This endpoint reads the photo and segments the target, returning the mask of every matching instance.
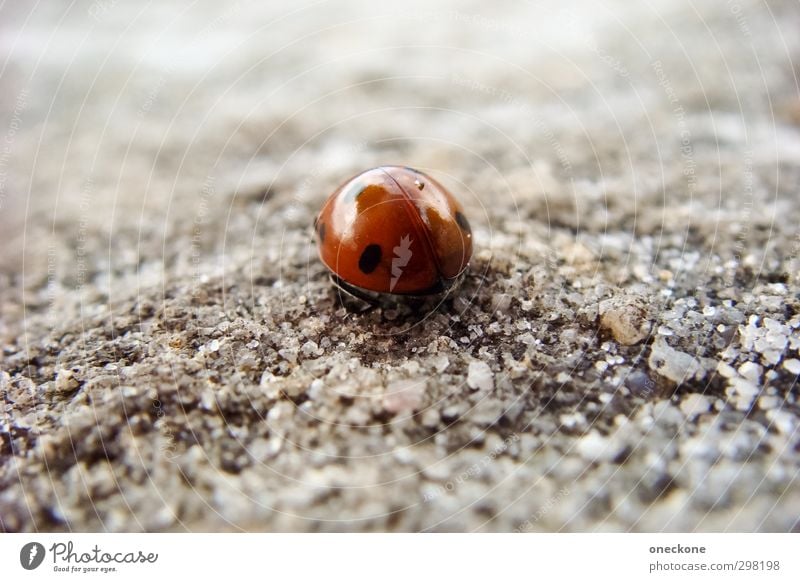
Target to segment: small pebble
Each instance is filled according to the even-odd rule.
[[[800,360],[796,359],[788,359],[783,362],[784,368],[791,373],[796,375],[800,375]]]
[[[468,370],[467,381],[468,386],[474,390],[491,391],[494,387],[494,379],[492,371],[486,362],[480,361],[474,361],[469,364]]]
[[[427,384],[425,379],[420,378],[418,379],[402,380],[391,382],[387,387],[386,392],[383,398],[383,407],[389,412],[394,414],[413,411],[421,407]]]
[[[640,342],[648,336],[652,325],[647,318],[647,313],[643,301],[633,298],[624,298],[622,299],[613,299],[601,302],[599,307],[601,327],[609,331],[616,341],[623,345],[634,345]]]
[[[697,360],[691,355],[673,348],[667,344],[665,340],[659,338],[653,344],[651,350],[651,354],[648,361],[650,367],[660,375],[678,384],[688,380],[702,375],[702,369]]]
[[[78,381],[74,378],[74,374],[72,370],[62,369],[57,372],[55,383],[55,389],[56,393],[66,393],[74,391],[79,385]]]
[[[703,414],[709,411],[711,407],[711,403],[708,397],[702,394],[692,393],[685,396],[680,403],[680,409],[690,420],[701,414]]]

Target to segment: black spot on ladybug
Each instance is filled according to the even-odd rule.
[[[326,233],[326,227],[325,223],[319,223],[317,229],[320,242],[324,242]]]
[[[460,228],[466,232],[471,234],[471,228],[469,223],[465,216],[458,210],[455,215],[455,219]]]
[[[361,271],[366,274],[372,273],[377,267],[380,262],[382,254],[381,247],[376,244],[369,244],[364,250],[360,256],[358,266]]]

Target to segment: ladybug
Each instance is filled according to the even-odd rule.
[[[463,278],[472,255],[472,234],[470,225],[459,203],[441,184],[421,171],[401,166],[382,166],[365,171],[351,178],[330,195],[314,223],[320,259],[331,272],[331,278],[335,285],[352,295],[371,302],[385,296],[430,297],[445,294]]]

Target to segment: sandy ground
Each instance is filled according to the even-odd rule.
[[[148,3],[97,2],[5,3],[0,20],[0,237],[0,390],[0,526],[1,530],[558,531],[797,531],[800,527],[800,441],[797,379],[800,372],[800,92],[798,86],[800,7],[795,1],[650,2],[348,3]],[[359,316],[340,307],[316,255],[310,223],[327,195],[348,176],[375,165],[395,163],[423,168],[451,188],[465,206],[475,234],[476,253],[464,287],[434,313],[381,308]]]

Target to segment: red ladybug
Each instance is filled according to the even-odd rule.
[[[444,187],[431,177],[415,169],[398,166],[382,166],[364,172],[350,179],[330,196],[315,221],[315,228],[321,261],[330,269],[333,282],[350,293],[363,298],[373,298],[382,294],[429,296],[444,293],[463,277],[472,254],[472,238],[471,229],[460,205]]]

